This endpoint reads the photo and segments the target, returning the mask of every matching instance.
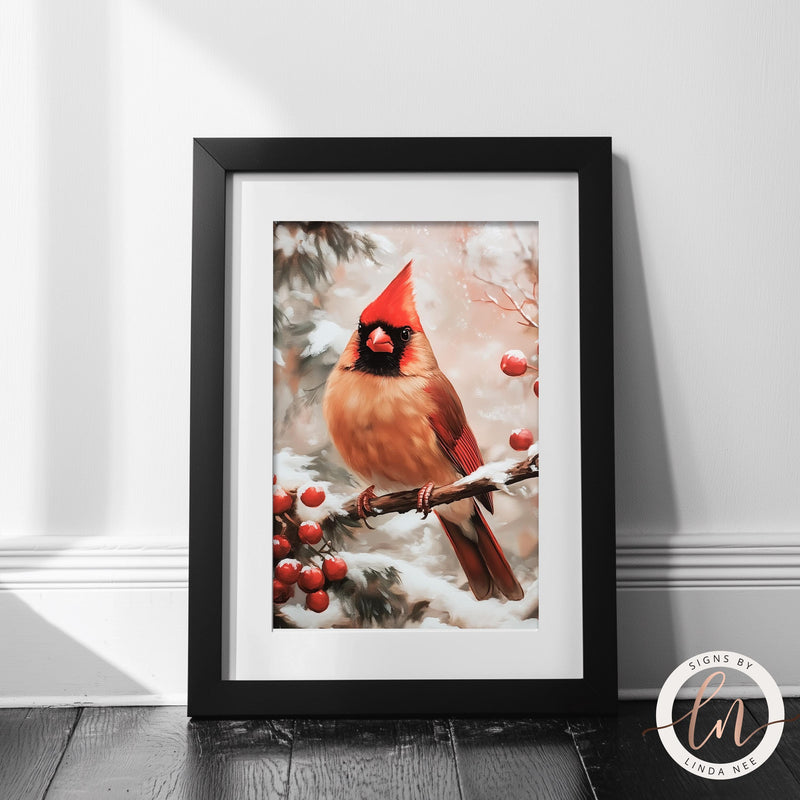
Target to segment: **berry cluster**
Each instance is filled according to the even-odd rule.
[[[319,550],[313,547],[323,541],[323,528],[317,521],[306,520],[296,524],[287,514],[295,503],[292,495],[276,484],[273,489],[273,513],[281,520],[282,532],[273,535],[273,557],[275,562],[273,584],[273,602],[279,605],[285,603],[295,595],[295,584],[306,594],[305,607],[320,614],[327,609],[330,601],[325,585],[345,579],[347,573],[347,563],[336,554],[330,541],[324,543]],[[321,505],[326,497],[323,487],[311,486],[302,491],[300,498],[305,506],[311,508]],[[293,555],[301,545],[308,545],[305,559],[313,562],[304,564]],[[290,537],[297,539],[294,546]],[[308,549],[313,554],[308,557]]]
[[[530,370],[538,374],[532,385],[534,394],[539,398],[539,389],[538,366],[529,362],[527,356],[521,350],[513,349],[504,353],[501,359],[500,367],[504,374],[513,377],[521,376]],[[508,442],[513,449],[519,451],[526,451],[535,441],[532,433],[528,428],[517,428],[512,431]],[[535,357],[538,361],[539,346],[538,339],[535,344]]]

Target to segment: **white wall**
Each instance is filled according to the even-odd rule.
[[[800,445],[798,321],[800,213],[800,5],[793,2],[427,2],[257,2],[5,0],[0,28],[2,184],[0,203],[2,382],[0,394],[0,617],[20,653],[0,667],[0,696],[12,699],[52,696],[179,698],[184,689],[185,551],[188,522],[188,396],[192,136],[612,135],[614,139],[617,459],[622,687],[634,691],[656,686],[681,658],[711,647],[739,648],[760,659],[785,686],[800,686],[800,644],[766,635],[763,614],[800,611],[800,498],[797,461]],[[53,669],[26,670],[25,652]],[[651,647],[660,648],[661,662],[641,657]]]

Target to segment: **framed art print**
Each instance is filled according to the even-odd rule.
[[[610,139],[205,139],[195,140],[192,305],[189,714],[193,716],[599,713],[613,710],[616,700],[614,541]]]

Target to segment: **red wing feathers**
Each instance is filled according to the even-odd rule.
[[[453,386],[444,375],[440,374],[431,379],[425,389],[434,398],[435,410],[428,419],[436,434],[439,444],[459,473],[463,475],[470,474],[484,464],[475,436],[467,423],[461,402]],[[490,512],[493,512],[493,499],[491,493],[485,493],[476,497]]]

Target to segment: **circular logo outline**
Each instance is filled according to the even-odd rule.
[[[676,667],[664,683],[659,694],[656,710],[656,723],[662,744],[672,759],[688,772],[712,780],[726,780],[735,778],[753,771],[763,764],[776,749],[782,735],[784,724],[784,703],[779,687],[768,671],[753,659],[733,651],[711,650],[691,657]],[[692,675],[698,674],[689,667],[692,662],[714,656],[729,657],[726,663],[704,665],[704,669],[717,666],[721,669],[733,669],[746,675],[758,685],[767,700],[768,710],[768,721],[777,720],[769,725],[762,740],[756,748],[740,759],[725,763],[708,762],[685,748],[678,739],[673,726],[672,708],[678,692]],[[744,760],[750,762],[746,771],[734,772],[734,766],[739,767]],[[702,772],[697,768],[698,764],[704,768]]]

